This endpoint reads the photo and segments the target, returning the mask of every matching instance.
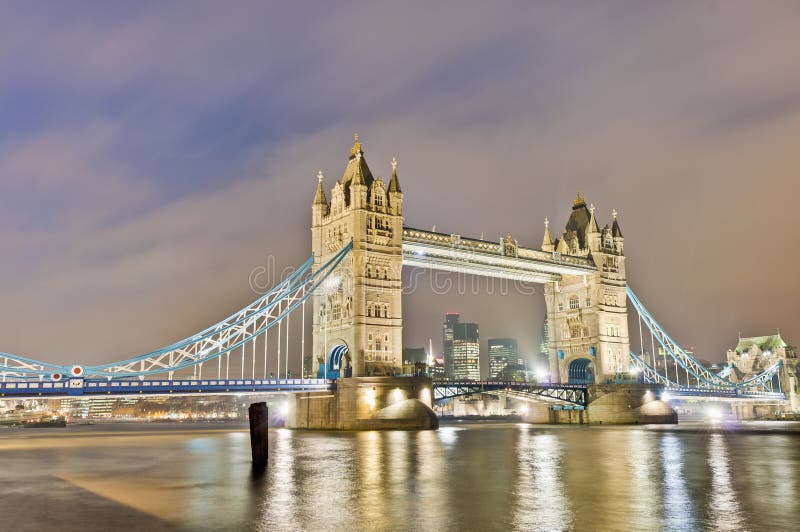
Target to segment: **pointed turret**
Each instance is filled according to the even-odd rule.
[[[357,133],[356,133],[348,162],[342,180],[345,192],[345,201],[347,206],[353,205],[357,208],[362,208],[366,206],[367,192],[374,179],[364,157],[364,152]]]
[[[565,227],[565,232],[570,238],[568,245],[571,254],[588,248],[587,233],[591,216],[589,210],[583,197],[579,191],[573,203],[572,211]]]
[[[549,222],[548,218],[545,218],[544,223],[545,228],[541,250],[545,251],[550,252],[554,251],[555,247],[549,227]]]
[[[320,169],[317,175],[318,184],[314,201],[314,205],[324,205],[327,209],[328,203],[324,190],[323,183],[324,176]]]
[[[388,190],[389,202],[390,208],[393,214],[402,215],[402,198],[403,196],[397,175],[397,161],[395,157],[393,157],[391,162],[392,170],[392,174]]]
[[[590,251],[595,252],[599,251],[601,243],[601,237],[599,228],[595,216],[595,208],[593,204],[589,206],[590,218],[588,222],[585,235],[586,237],[586,243]]]
[[[623,254],[624,250],[624,240],[617,217],[618,213],[615,208],[612,212],[613,221],[612,228],[612,235],[614,243],[616,250],[619,254]]]
[[[558,242],[555,251],[556,251],[563,254],[568,254],[569,252],[569,248],[566,241],[566,236],[567,238],[566,232]]]
[[[398,193],[402,192],[397,175],[397,161],[395,157],[393,157],[391,163],[392,169],[392,173],[389,188],[389,192],[398,192]]]
[[[612,234],[614,238],[621,238],[623,237],[617,217],[618,217],[618,213],[615,208],[612,212],[613,221],[612,230]]]
[[[321,224],[324,217],[328,215],[329,209],[329,205],[323,187],[323,175],[321,170],[317,173],[318,184],[312,208],[312,225],[317,225]]]

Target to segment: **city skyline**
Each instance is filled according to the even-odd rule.
[[[790,271],[800,252],[792,243],[800,238],[791,214],[800,191],[795,175],[800,164],[793,141],[800,126],[800,79],[793,62],[795,8],[776,6],[769,11],[745,4],[665,6],[618,3],[576,10],[561,6],[521,6],[514,18],[487,6],[438,12],[340,6],[311,21],[298,8],[279,17],[233,9],[220,18],[214,5],[196,6],[197,20],[177,5],[162,9],[98,7],[89,15],[58,10],[9,6],[7,20],[24,21],[4,29],[5,50],[26,50],[25,55],[3,52],[0,122],[0,248],[10,250],[0,269],[0,335],[3,351],[63,363],[102,363],[157,348],[200,329],[254,298],[249,275],[275,256],[277,269],[301,263],[309,254],[307,219],[318,169],[332,180],[340,177],[354,130],[361,133],[375,171],[387,177],[391,158],[396,155],[410,220],[415,226],[496,240],[510,232],[522,245],[539,247],[545,216],[560,229],[578,190],[607,218],[615,207],[624,226],[631,269],[630,283],[681,343],[695,346],[699,357],[720,361],[740,330],[747,336],[769,334],[779,327],[789,343],[800,343],[800,280]],[[542,320],[542,297],[417,294],[403,301],[408,312],[406,345],[421,345],[436,334],[434,309],[456,307],[501,337]],[[375,38],[369,52],[360,41],[314,39],[355,21]],[[417,40],[400,45],[376,37],[388,19],[414,28]],[[522,351],[534,352],[537,334],[518,335]],[[289,27],[304,34],[303,46],[287,48]],[[227,20],[210,33],[200,18]],[[446,35],[438,30],[444,23],[464,31]],[[95,324],[91,336],[80,331],[84,323]],[[178,30],[193,47],[174,41]],[[279,83],[289,71],[292,87]],[[262,50],[286,50],[265,58]],[[762,250],[781,250],[777,260]]]

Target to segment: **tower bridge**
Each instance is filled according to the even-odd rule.
[[[596,209],[578,194],[563,231],[554,237],[546,217],[540,248],[524,247],[509,234],[495,242],[417,229],[404,224],[402,191],[394,158],[388,182],[372,173],[357,135],[342,175],[327,195],[321,170],[311,210],[312,256],[258,300],[209,328],[166,347],[125,360],[98,365],[62,365],[0,352],[0,397],[43,397],[66,395],[213,394],[250,392],[295,394],[291,425],[312,428],[418,428],[436,426],[431,404],[467,393],[494,393],[552,406],[549,421],[592,422],[663,422],[677,419],[666,401],[667,397],[698,397],[745,402],[765,401],[780,404],[786,409],[799,410],[796,350],[769,349],[768,357],[754,365],[744,352],[729,353],[729,367],[714,373],[679,345],[657,322],[627,284],[624,239],[617,211],[612,211],[610,223],[601,228]],[[403,326],[401,272],[407,266],[542,284],[551,334],[548,347],[551,383],[432,382],[424,378],[397,377],[401,363]],[[306,328],[311,328],[311,344],[306,346]]]

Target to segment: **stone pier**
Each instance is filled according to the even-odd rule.
[[[677,412],[668,404],[658,399],[659,386],[644,384],[630,384],[618,385],[592,385],[588,387],[588,406],[583,410],[556,410],[545,404],[529,403],[528,410],[523,418],[524,421],[534,423],[593,424],[674,424],[678,422]]]
[[[286,427],[300,429],[341,430],[371,430],[398,429],[413,430],[438,428],[438,419],[432,408],[432,383],[430,379],[421,377],[355,377],[338,379],[335,392],[308,392],[294,395],[286,421]]]

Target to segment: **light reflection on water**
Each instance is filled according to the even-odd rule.
[[[695,530],[696,526],[692,501],[689,496],[686,483],[684,463],[687,451],[684,447],[682,440],[673,433],[665,433],[661,439],[660,446],[660,452],[663,471],[663,503],[665,518],[665,526],[671,530]]]
[[[0,500],[1,528],[20,530],[104,530],[115,528],[158,530],[363,530],[792,530],[799,507],[800,433],[745,433],[639,427],[570,427],[466,424],[433,431],[343,432],[271,430],[269,465],[263,476],[252,476],[247,432],[217,427],[83,427],[60,432],[50,430],[0,433],[0,460],[3,465],[4,492]]]
[[[513,524],[515,528],[526,530],[569,530],[571,525],[571,515],[568,502],[564,492],[564,484],[561,478],[561,463],[563,450],[556,435],[547,433],[537,434],[527,427],[519,430],[519,439],[517,448],[518,466],[518,474],[515,490],[516,505],[513,518]]]
[[[710,434],[707,457],[708,465],[711,471],[711,490],[709,500],[709,525],[716,530],[743,530],[748,529],[743,516],[731,478],[730,467],[730,459],[724,434]]]

